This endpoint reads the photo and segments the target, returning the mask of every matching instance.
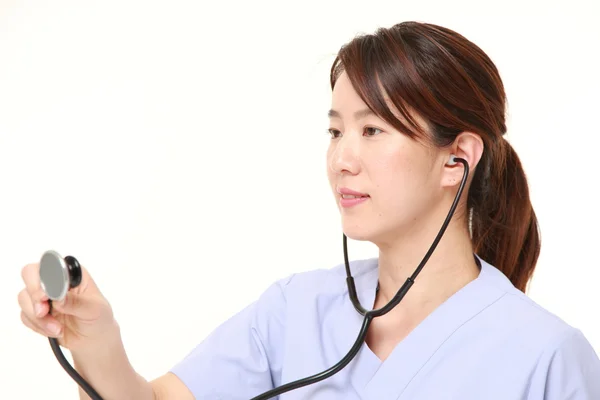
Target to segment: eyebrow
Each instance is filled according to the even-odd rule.
[[[355,119],[359,119],[363,118],[367,116],[375,115],[373,111],[367,108],[367,109],[360,110],[355,112],[354,116]],[[328,111],[328,117],[331,118],[341,118],[341,114],[337,111],[332,109]]]

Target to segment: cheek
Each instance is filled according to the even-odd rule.
[[[422,205],[430,192],[430,170],[425,161],[424,155],[410,148],[403,148],[394,150],[390,149],[379,153],[381,156],[372,160],[371,168],[369,174],[376,195],[375,201],[379,214],[404,214]]]
[[[326,173],[328,178],[331,184],[333,178],[335,174],[332,167],[332,160],[333,150],[331,146],[327,150],[325,163]]]
[[[400,189],[403,184],[407,183],[407,180],[411,177],[414,166],[410,156],[405,149],[394,149],[389,146],[376,152],[369,156],[369,177],[377,191],[387,192],[391,193]]]

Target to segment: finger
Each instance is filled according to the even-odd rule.
[[[39,263],[33,263],[25,266],[22,270],[22,278],[25,284],[26,288],[30,295],[34,304],[40,302],[44,301],[48,299],[48,297],[41,287],[39,272]]]
[[[51,337],[58,338],[62,337],[63,331],[62,325],[53,317],[49,315],[41,319],[32,320],[25,312],[21,312],[21,320],[24,325],[35,332],[47,337]]]
[[[85,319],[94,318],[101,306],[99,296],[83,296],[73,292],[68,292],[61,302],[53,302],[53,309],[62,314],[69,315],[78,318]]]
[[[18,297],[18,302],[21,309],[26,314],[32,319],[44,317],[49,311],[49,305],[47,301],[40,302],[36,303],[33,302],[29,293],[25,288],[19,292]]]
[[[20,317],[22,322],[26,327],[39,334],[45,336],[46,334],[41,327],[31,321],[26,314],[22,311],[21,312]]]

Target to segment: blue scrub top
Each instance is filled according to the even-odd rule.
[[[600,359],[582,333],[538,305],[520,291],[495,267],[482,260],[480,275],[443,303],[398,344],[384,363],[364,343],[353,361],[337,374],[323,381],[279,395],[280,400],[366,399],[373,400],[600,400]],[[344,268],[342,263],[334,268],[298,273],[275,282],[257,300],[218,327],[171,370],[187,385],[197,399],[247,400],[276,386],[324,371],[345,356],[357,337],[364,318],[354,308],[348,296]],[[373,304],[378,280],[378,259],[352,261],[351,266],[361,304],[368,308]]]

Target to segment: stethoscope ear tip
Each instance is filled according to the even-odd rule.
[[[457,155],[451,154],[447,163],[445,164],[448,166],[454,166],[458,164],[459,163],[463,164],[464,167],[468,169],[469,165],[467,161],[465,159],[455,156]]]

